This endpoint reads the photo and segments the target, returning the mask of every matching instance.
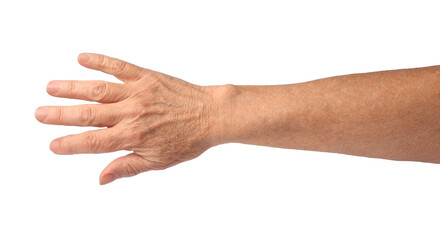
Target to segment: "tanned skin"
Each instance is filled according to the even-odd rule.
[[[168,168],[181,162],[195,158],[211,147],[226,143],[240,143],[285,148],[339,153],[377,158],[440,163],[440,66],[386,71],[330,77],[296,84],[264,86],[239,86],[230,84],[218,86],[199,86],[165,74],[144,68],[113,58],[98,54],[84,53],[78,56],[78,61],[82,66],[110,74],[121,80],[121,84],[102,81],[71,81],[61,80],[51,81],[47,87],[47,93],[56,97],[80,99],[101,103],[72,106],[44,106],[37,109],[35,115],[40,122],[47,124],[100,127],[100,129],[62,137],[52,141],[50,148],[55,154],[100,153],[127,150],[132,152],[113,161],[100,174],[100,184],[107,184],[119,178],[133,176],[143,172]]]

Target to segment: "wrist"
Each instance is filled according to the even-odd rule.
[[[236,101],[239,94],[239,86],[234,85],[230,84],[225,85],[211,86],[206,87],[207,91],[210,96],[210,111],[211,113],[208,121],[209,123],[210,135],[214,146],[227,143],[234,142],[234,133],[237,134],[237,126],[235,121],[237,109],[237,103]]]
[[[294,119],[298,119],[299,110],[295,100],[299,90],[293,85],[250,86],[229,85],[212,86],[211,91],[212,98],[217,110],[212,125],[212,135],[217,144],[232,143],[239,143],[270,146],[274,145],[279,146],[286,145],[280,140],[289,138],[292,131],[297,125]]]

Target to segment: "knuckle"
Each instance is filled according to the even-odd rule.
[[[133,134],[134,139],[136,142],[141,144],[145,142],[146,140],[147,135],[147,131],[145,130],[137,130],[137,132]]]
[[[66,89],[70,94],[74,95],[76,93],[75,89],[76,91],[75,87],[76,87],[74,82],[73,81],[69,81],[68,83],[67,81]]]
[[[104,56],[98,55],[95,57],[95,61],[96,65],[100,66],[101,67],[105,66],[106,64],[106,62]]]
[[[151,163],[150,168],[154,170],[163,170],[167,168],[174,162],[173,157],[172,157],[160,156],[162,157],[158,157],[154,160],[147,160]]]
[[[116,75],[122,74],[126,69],[128,64],[126,62],[119,60],[113,60],[109,65],[111,71]]]
[[[123,138],[125,142],[129,143],[127,147],[134,148],[141,146],[144,142],[146,133],[144,129],[143,129],[139,127],[133,126],[129,128],[122,134],[124,134]]]
[[[80,111],[79,120],[81,124],[86,125],[90,125],[94,123],[94,116],[92,108],[89,106],[85,106],[80,109]]]
[[[143,171],[135,164],[131,162],[125,162],[124,167],[126,176],[130,177],[133,176],[137,175]]]
[[[134,119],[138,117],[139,115],[138,116],[139,111],[138,109],[134,107],[130,107],[130,108],[123,109],[123,113],[124,117],[128,118],[129,119]]]
[[[127,111],[128,117],[133,118],[137,118],[144,117],[149,113],[149,109],[148,111],[147,106],[140,105],[131,108]]]
[[[58,107],[56,111],[54,112],[56,113],[55,116],[55,120],[57,123],[61,123],[63,119],[64,113],[64,108],[62,107]]]
[[[130,135],[130,139],[132,139],[132,141],[137,143],[141,142],[142,138],[142,133],[141,135],[140,131],[136,131],[135,130],[131,131],[132,133]]]
[[[94,84],[96,85],[92,87],[91,92],[91,99],[95,101],[101,101],[105,99],[105,97],[108,87],[106,82],[104,81],[98,81]]]
[[[97,138],[95,134],[91,133],[90,133],[86,135],[84,140],[87,148],[89,150],[92,152],[94,152],[98,150],[98,147],[99,143]]]

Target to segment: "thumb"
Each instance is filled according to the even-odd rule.
[[[114,180],[125,177],[129,177],[134,176],[140,173],[148,170],[153,169],[153,166],[149,167],[149,161],[144,160],[139,154],[132,153],[125,156],[117,158],[108,165],[102,172],[99,179],[100,185],[104,185],[114,181]]]

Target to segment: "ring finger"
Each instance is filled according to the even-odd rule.
[[[102,129],[90,131],[79,134],[70,135],[59,138],[52,141],[50,148],[54,153],[64,155],[76,154],[85,153],[104,153],[127,149],[127,142],[126,138],[124,138],[119,129],[115,128],[105,128],[107,129]]]

